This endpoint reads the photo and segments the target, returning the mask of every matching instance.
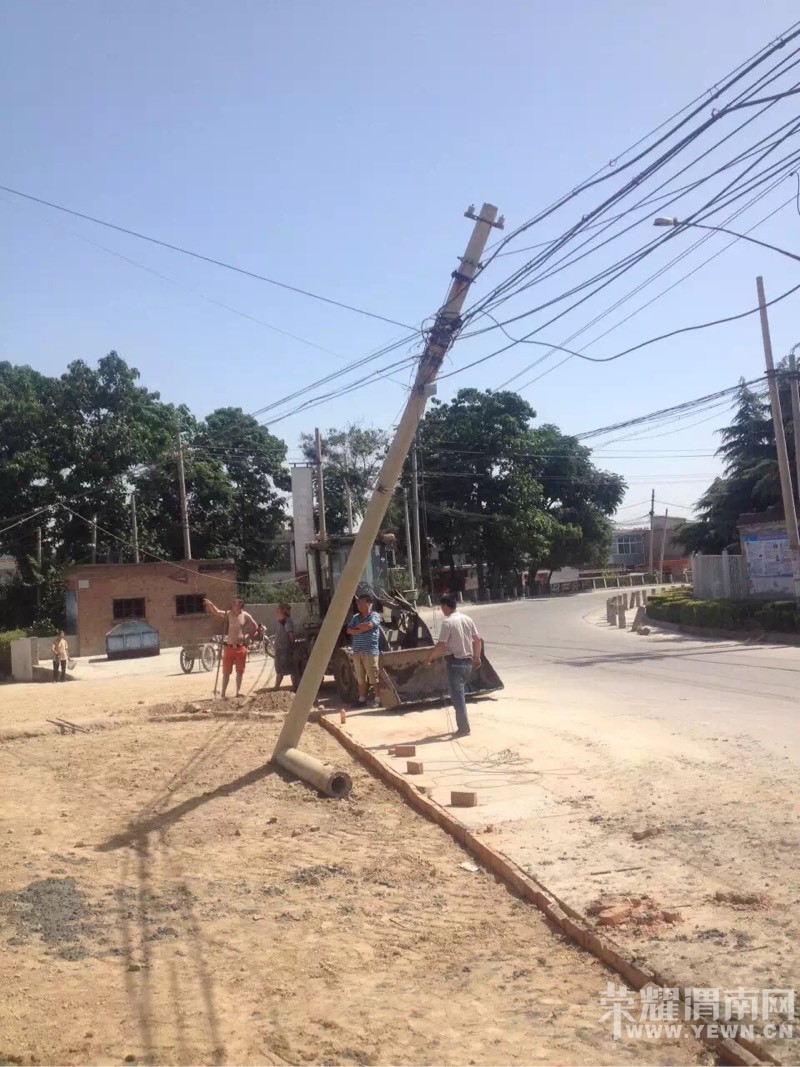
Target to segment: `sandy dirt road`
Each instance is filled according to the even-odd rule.
[[[386,745],[414,741],[435,799],[445,803],[452,788],[477,788],[481,804],[459,815],[470,827],[493,824],[492,842],[582,914],[602,895],[647,896],[681,916],[675,923],[655,927],[630,923],[616,928],[613,936],[679,986],[720,989],[720,1012],[727,993],[741,989],[796,990],[794,1016],[778,1013],[771,1021],[794,1025],[795,1039],[768,1044],[781,1062],[800,1063],[800,797],[800,648],[728,641],[703,641],[668,633],[640,637],[607,626],[602,593],[565,599],[483,606],[472,612],[507,689],[492,699],[470,704],[472,736],[456,742],[451,739],[452,713],[440,708],[398,714],[350,713],[346,729],[400,771],[404,763],[387,757]],[[745,897],[744,903],[719,898],[719,894]]]
[[[287,781],[266,764],[282,717],[266,696],[241,709],[215,704],[202,714],[187,715],[183,703],[108,713],[104,724],[84,733],[22,737],[0,745],[3,784],[0,985],[5,992],[0,1051],[11,1063],[318,1063],[588,1064],[712,1062],[695,1043],[615,1042],[597,997],[616,976],[549,929],[537,910],[516,899],[486,874],[463,869],[467,856],[449,837],[411,812],[398,797],[357,766],[319,727],[310,727],[303,741],[307,750],[345,766],[355,781],[351,798],[337,802],[323,799],[300,783]],[[61,699],[79,700],[80,685],[59,687]],[[93,692],[91,700],[103,712],[103,697]]]

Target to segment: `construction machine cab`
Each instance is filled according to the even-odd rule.
[[[445,700],[448,690],[443,661],[439,659],[431,666],[425,666],[425,660],[434,641],[430,630],[413,604],[393,588],[394,534],[381,534],[374,545],[360,579],[356,594],[369,593],[381,620],[380,635],[380,675],[379,696],[385,708],[393,709]],[[302,667],[321,627],[355,540],[355,534],[331,536],[307,545],[307,555],[310,613],[297,644]],[[357,692],[350,645],[346,630],[350,615],[356,611],[355,601],[349,613],[341,621],[341,631],[326,673],[333,674],[340,697],[347,702],[355,701]],[[485,657],[470,682],[467,691],[476,694],[502,689],[502,683]]]

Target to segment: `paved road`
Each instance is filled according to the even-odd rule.
[[[417,742],[435,798],[447,804],[451,788],[476,788],[480,806],[464,811],[463,820],[476,828],[491,827],[491,841],[580,912],[602,893],[649,894],[663,906],[680,910],[684,919],[673,928],[618,933],[646,959],[684,984],[717,987],[800,987],[800,924],[795,918],[800,897],[800,713],[800,647],[698,640],[665,632],[644,637],[611,628],[605,620],[605,593],[597,592],[567,598],[485,606],[473,610],[490,658],[507,687],[497,698],[471,704],[472,736],[458,743],[448,737],[453,714],[442,708],[391,716],[381,711],[348,716],[348,730],[378,751],[397,741]],[[762,894],[761,903],[741,909],[715,901],[717,891]],[[636,842],[633,831],[655,830],[654,837]]]

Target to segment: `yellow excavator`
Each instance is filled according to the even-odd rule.
[[[374,546],[357,591],[371,595],[381,619],[379,698],[385,709],[402,711],[413,706],[447,701],[448,689],[444,661],[440,658],[428,667],[424,662],[434,642],[431,632],[414,605],[393,587],[392,576],[395,538],[393,534],[383,534]],[[303,625],[296,628],[295,654],[302,673],[355,539],[355,535],[332,535],[325,539],[306,545],[309,589],[309,616]],[[358,694],[350,644],[346,629],[349,618],[345,618],[326,675],[332,675],[340,698],[347,703],[355,703]],[[475,671],[467,687],[467,695],[477,695],[502,690],[503,684],[487,659],[483,652],[481,667]],[[356,612],[354,599],[351,614]]]

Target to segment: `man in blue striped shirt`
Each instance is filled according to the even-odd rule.
[[[358,613],[352,616],[347,628],[347,634],[352,637],[353,661],[359,695],[358,704],[362,706],[366,705],[368,688],[371,683],[375,697],[375,704],[379,705],[377,692],[379,675],[380,617],[373,609],[373,601],[370,595],[360,595],[356,601]]]

